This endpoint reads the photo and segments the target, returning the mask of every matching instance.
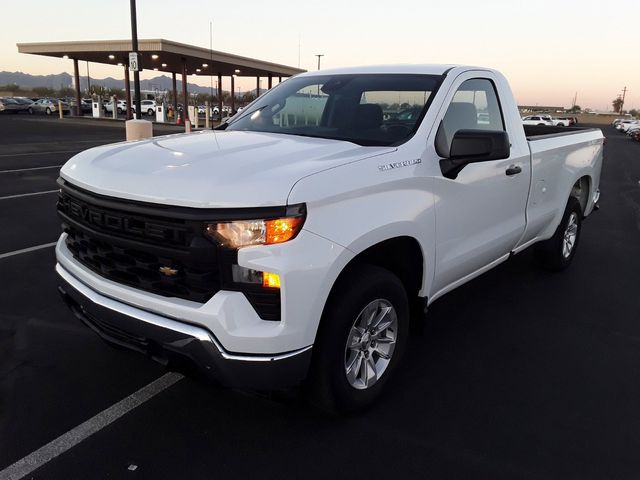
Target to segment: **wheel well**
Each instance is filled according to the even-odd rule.
[[[587,205],[589,197],[590,190],[591,180],[589,176],[584,176],[579,179],[576,182],[573,186],[571,192],[570,196],[577,198],[581,206],[583,214],[586,210]]]
[[[412,237],[404,236],[385,240],[370,247],[360,253],[347,264],[334,283],[325,306],[329,304],[332,298],[340,289],[336,287],[347,272],[358,265],[367,264],[378,266],[388,270],[397,276],[402,283],[406,291],[412,318],[420,316],[424,311],[426,300],[417,295],[422,286],[424,265],[424,257],[418,241]]]

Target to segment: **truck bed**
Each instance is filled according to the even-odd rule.
[[[587,131],[594,131],[599,129],[591,127],[570,127],[538,125],[524,125],[524,130],[527,140],[532,141],[545,138],[549,138],[567,135],[571,135],[577,133],[583,133]]]

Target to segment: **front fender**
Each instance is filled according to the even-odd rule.
[[[435,245],[435,220],[434,197],[429,188],[429,178],[420,174],[420,164],[383,172],[376,167],[380,160],[373,159],[322,172],[305,178],[295,185],[288,198],[289,203],[303,202],[307,204],[308,215],[304,228],[344,247],[356,255],[376,244],[389,239],[406,236],[417,240],[423,253],[424,261],[423,282],[420,295],[427,296],[434,276],[435,249],[427,247]]]

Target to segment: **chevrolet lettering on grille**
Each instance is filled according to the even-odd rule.
[[[154,239],[164,241],[180,242],[182,239],[182,231],[173,227],[166,226],[138,219],[114,214],[94,208],[86,204],[77,201],[67,196],[63,196],[60,200],[63,208],[71,218],[75,219],[86,225],[97,227],[115,232],[120,232],[124,234]]]

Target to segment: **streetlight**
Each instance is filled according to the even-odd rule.
[[[325,56],[323,55],[325,54],[317,54],[314,56],[318,57],[318,70],[320,70],[321,66],[321,57]]]

